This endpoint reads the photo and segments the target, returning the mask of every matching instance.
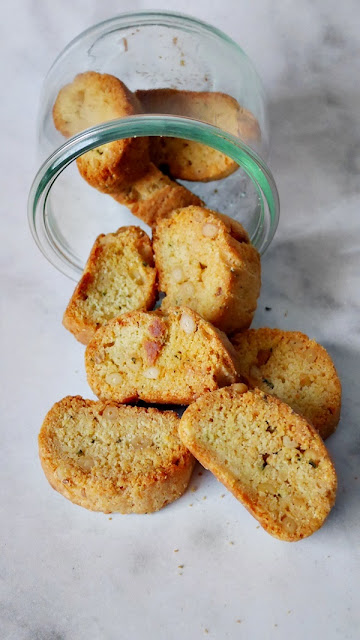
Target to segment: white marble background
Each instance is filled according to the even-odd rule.
[[[360,437],[359,433],[360,321],[360,118],[360,6],[358,0],[252,0],[205,0],[173,2],[69,0],[9,0],[1,5],[1,200],[1,346],[0,537],[0,636],[2,640],[107,640],[152,638],[160,640],[212,638],[277,639],[293,638],[359,639],[360,635],[359,581],[360,577]],[[43,418],[52,403],[67,394],[89,394],[83,369],[83,348],[61,327],[60,319],[74,285],[47,263],[33,243],[26,221],[26,198],[35,170],[35,121],[42,78],[55,57],[72,37],[95,22],[128,9],[173,8],[212,22],[238,41],[255,62],[269,95],[272,126],[272,155],[269,161],[281,193],[282,218],[275,240],[263,260],[263,287],[255,324],[301,329],[325,345],[333,356],[343,383],[343,410],[338,432],[328,441],[339,475],[338,501],[326,525],[313,537],[296,544],[282,543],[268,536],[235,500],[208,473],[193,478],[197,490],[154,516],[108,516],[90,513],[64,500],[46,483],[37,458],[37,434]]]

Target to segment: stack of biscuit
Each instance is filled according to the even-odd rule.
[[[190,191],[174,182],[175,177],[204,181],[219,179],[236,169],[224,156],[199,144],[171,139],[134,139],[113,142],[87,153],[78,160],[79,171],[89,184],[129,206],[133,213],[152,225],[152,240],[138,226],[124,227],[96,239],[83,273],[64,314],[63,324],[85,347],[85,365],[88,382],[98,401],[69,396],[54,405],[47,415],[39,435],[40,460],[49,483],[72,502],[99,512],[152,513],[178,498],[186,491],[196,459],[214,474],[254,516],[268,533],[283,540],[296,541],[310,535],[322,526],[336,499],[336,473],[323,441],[335,430],[340,417],[341,387],[333,362],[324,348],[300,332],[266,328],[250,329],[260,291],[261,278],[260,257],[241,224],[204,206]],[[231,122],[231,116],[249,137],[259,135],[256,119],[227,95],[166,90],[130,92],[119,79],[88,71],[60,90],[53,111],[55,127],[68,136],[104,120],[139,113],[150,108],[176,112],[180,105],[201,120],[201,105]],[[170,404],[188,406],[180,419],[176,411],[136,405],[138,401],[152,405]],[[165,164],[171,178],[160,172]]]

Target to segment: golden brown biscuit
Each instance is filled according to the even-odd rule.
[[[198,460],[218,478],[248,510],[271,535],[286,541],[295,541],[309,536],[322,526],[335,501],[337,481],[334,467],[318,432],[302,417],[294,412],[290,407],[273,396],[267,395],[258,389],[248,391],[245,384],[236,384],[226,388],[203,395],[184,412],[180,422],[179,433],[183,442]]]
[[[118,189],[116,193],[112,194],[114,199],[118,202],[128,207],[133,214],[152,227],[156,224],[158,220],[169,215],[173,210],[190,205],[202,205],[203,203],[200,198],[184,187],[180,185],[163,174],[154,164],[150,163],[148,169],[144,175],[132,183]]]
[[[252,320],[260,291],[261,277],[260,257],[257,251],[250,243],[247,233],[239,223],[228,217],[205,208],[196,206],[190,206],[180,210],[176,210],[165,219],[159,221],[153,232],[153,245],[156,265],[159,275],[159,289],[167,294],[162,303],[162,309],[177,305],[186,305],[198,312],[207,320],[226,333],[248,328]]]
[[[208,390],[213,390],[236,381],[235,354],[231,344],[226,337],[192,310],[185,308],[172,308],[164,315],[157,312],[130,312],[112,320],[105,326],[100,327],[87,347],[85,355],[85,363],[88,381],[91,388],[98,397],[123,402],[130,402],[140,400],[152,403],[188,404]]]
[[[194,464],[194,458],[182,444],[177,433],[179,419],[175,412],[169,411],[162,412],[154,408],[132,407],[109,402],[85,400],[79,396],[69,396],[54,405],[47,415],[39,435],[39,455],[44,472],[52,487],[74,503],[93,511],[129,513],[146,513],[157,511],[183,494],[188,484]]]
[[[259,328],[236,334],[231,339],[239,357],[238,371],[251,387],[257,387],[268,393],[275,395],[305,417],[319,432],[324,439],[334,432],[339,421],[341,404],[341,384],[331,358],[323,347],[300,332],[266,328]]]
[[[168,114],[185,116],[214,125],[248,142],[259,140],[261,135],[259,125],[252,113],[240,106],[236,100],[227,94],[216,92],[203,92],[165,89],[141,90],[134,92],[142,105],[144,112]],[[233,173],[238,167],[237,163],[222,153],[204,144],[182,139],[170,137],[151,137],[149,141],[151,159],[160,169],[165,170],[174,178],[192,181],[207,181],[221,179]]]
[[[53,108],[53,119],[56,128],[66,137],[75,135],[85,129],[109,120],[130,116],[141,112],[141,106],[138,100],[119,79],[111,75],[89,71],[77,75],[72,82],[60,90]],[[90,185],[103,192],[111,194],[126,183],[137,179],[146,171],[149,162],[148,141],[145,137],[118,140],[105,144],[84,154],[77,159],[77,165],[81,175]]]
[[[71,298],[63,317],[63,324],[82,344],[88,344],[98,327],[112,318],[125,312],[137,309],[152,309],[156,299],[156,271],[154,267],[153,254],[150,240],[146,233],[138,227],[121,227],[116,233],[102,234],[96,240],[93,246],[82,276]]]

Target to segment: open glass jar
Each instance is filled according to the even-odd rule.
[[[254,245],[263,253],[273,238],[278,223],[279,203],[275,182],[265,162],[268,150],[268,127],[263,89],[253,65],[238,45],[216,28],[189,17],[168,12],[125,13],[88,29],[71,42],[55,61],[44,81],[38,124],[39,160],[43,163],[34,180],[29,196],[29,220],[32,233],[40,249],[53,265],[73,279],[79,278],[96,235],[114,231],[121,226],[131,224],[138,225],[149,231],[146,225],[115,199],[91,187],[79,174],[75,160],[90,150],[115,140],[149,136],[150,145],[153,137],[176,138],[201,143],[226,155],[237,169],[225,178],[208,181],[178,181],[204,200],[207,207],[226,214],[240,221],[247,230]],[[251,135],[241,124],[228,126],[224,118],[218,119],[204,110],[194,112],[182,106],[144,107],[141,113],[104,122],[80,132],[66,140],[54,126],[52,110],[60,89],[73,81],[76,75],[88,71],[110,74],[121,79],[132,92],[167,88],[190,92],[218,92],[233,97],[253,123]]]

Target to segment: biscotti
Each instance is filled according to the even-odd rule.
[[[123,402],[143,401],[153,403],[189,404],[207,390],[213,390],[237,381],[236,367],[234,361],[235,354],[231,344],[226,337],[192,310],[185,308],[171,308],[167,313],[134,311],[124,314],[98,329],[86,350],[85,363],[88,381],[91,388],[98,397]]]
[[[39,451],[42,467],[49,482],[54,489],[76,504],[94,511],[129,513],[147,513],[156,511],[183,495],[189,482],[194,464],[193,457],[180,441],[177,430],[179,421],[177,414],[171,411],[162,412],[157,409],[119,405],[113,402],[97,402],[69,396],[54,405],[45,418],[39,436]]]
[[[331,357],[323,347],[300,332],[266,328],[259,328],[236,334],[231,338],[239,357],[238,364],[238,371],[251,387],[257,387],[268,393],[275,395],[305,417],[319,432],[322,438],[326,438],[334,432],[339,421],[341,404],[341,384]]]
[[[260,291],[261,277],[260,257],[257,251],[250,243],[248,235],[240,223],[228,217],[205,208],[196,206],[191,206],[176,211],[159,221],[153,232],[153,246],[159,277],[159,289],[167,295],[162,302],[162,309],[166,310],[170,306],[185,305],[195,310],[215,326],[227,333],[248,328],[252,320]]]
[[[153,254],[150,240],[146,233],[138,227],[121,227],[116,233],[102,234],[96,240],[93,246],[82,276],[71,298],[63,317],[63,324],[83,345],[88,343],[100,325],[125,312],[138,309],[152,309],[156,299],[156,271],[154,267]]]
[[[138,100],[119,79],[111,75],[89,71],[77,75],[73,81],[60,90],[53,108],[53,120],[56,128],[66,137],[75,135],[85,129],[109,120],[133,115],[141,112],[141,106]],[[146,171],[149,162],[148,141],[146,137],[134,137],[110,142],[87,152],[77,159],[77,165],[81,175],[90,185],[103,192],[111,194],[124,184],[137,179]]]
[[[173,210],[191,205],[202,205],[203,203],[200,198],[184,187],[163,174],[154,164],[150,163],[145,174],[137,180],[130,184],[118,189],[116,193],[112,194],[113,198],[118,202],[128,207],[133,214],[152,227],[161,219],[168,216]]]
[[[139,90],[134,93],[142,105],[143,111],[147,113],[159,113],[185,116],[214,125],[240,138],[246,142],[258,141],[261,135],[259,125],[252,113],[240,106],[234,98],[221,92],[204,92],[188,91],[165,88],[163,89]],[[239,166],[236,162],[224,154],[202,143],[171,137],[154,137],[149,140],[151,160],[161,169],[168,173],[174,178],[192,181],[200,181],[204,182],[221,179],[233,173]]]
[[[179,434],[184,444],[203,465],[212,472],[243,504],[268,533],[282,540],[295,541],[309,536],[322,526],[335,501],[337,481],[335,470],[320,436],[314,427],[279,399],[264,393],[258,389],[248,391],[245,384],[237,384],[202,396],[186,410],[180,421]]]

